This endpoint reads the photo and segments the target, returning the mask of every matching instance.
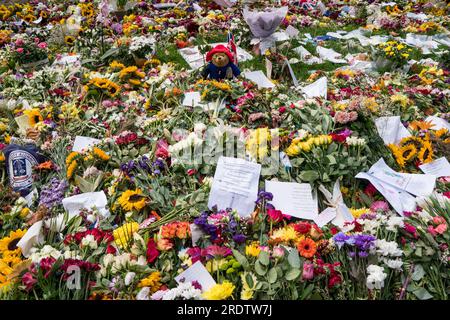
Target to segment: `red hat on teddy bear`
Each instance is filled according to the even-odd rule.
[[[211,61],[212,58],[214,54],[219,53],[225,53],[229,58],[231,62],[233,59],[233,54],[223,45],[218,45],[208,52],[206,56],[206,60],[207,62]]]

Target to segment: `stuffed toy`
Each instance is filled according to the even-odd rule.
[[[232,62],[233,58],[232,54],[224,45],[218,45],[207,53],[206,60],[208,64],[204,69],[202,73],[204,79],[211,79],[218,80],[227,79],[231,79],[240,75],[240,71],[238,67]]]

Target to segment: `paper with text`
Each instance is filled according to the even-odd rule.
[[[209,209],[216,205],[219,210],[230,208],[235,209],[241,216],[246,217],[250,215],[254,210],[258,192],[258,186],[261,169],[261,165],[256,163],[250,162],[243,159],[226,157],[220,157],[218,161],[212,185],[208,202]]]
[[[175,276],[175,281],[180,284],[181,283],[187,283],[191,282],[196,281],[202,286],[202,290],[203,292],[208,290],[215,285],[217,284],[211,275],[200,261],[198,261],[193,264],[186,270],[176,277]]]
[[[273,200],[269,202],[278,210],[281,210],[283,214],[293,216],[299,218],[312,220],[316,218],[318,214],[318,206],[317,199],[313,198],[311,185],[307,183],[282,182],[265,180],[265,191],[273,194]]]

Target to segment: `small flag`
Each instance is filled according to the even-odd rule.
[[[227,40],[228,42],[228,48],[233,55],[233,62],[236,66],[238,64],[237,47],[235,43],[235,39],[233,34],[230,32],[228,32]]]

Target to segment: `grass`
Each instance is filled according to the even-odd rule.
[[[353,54],[365,52],[370,52],[370,46],[362,47],[357,39],[345,40],[334,39],[334,40],[321,41],[320,45],[340,53],[344,56],[348,53]],[[299,81],[303,81],[307,79],[311,73],[318,70],[328,72],[336,69],[345,65],[325,61],[325,63],[309,65],[302,62],[291,64],[294,73]],[[189,66],[179,53],[175,44],[166,44],[159,47],[157,51],[157,58],[164,62],[170,62],[175,63],[177,70],[189,69]],[[343,30],[349,32],[358,28],[361,26],[354,24],[350,24],[345,26],[331,25],[324,27],[304,27],[299,29],[300,33],[299,38],[304,38],[304,35],[309,33],[313,38],[324,35],[328,32],[334,32],[339,30]],[[280,48],[279,44],[277,48],[281,53],[289,58],[300,58],[293,49],[301,45],[311,53],[316,56],[316,42],[310,41],[303,45],[297,38],[287,42],[289,46]],[[226,42],[227,38],[227,33],[222,33],[212,32],[205,35],[196,37],[193,45],[202,45],[220,42]],[[251,60],[240,62],[239,66],[242,71],[246,69],[251,70],[261,70],[266,73],[265,56],[255,56]],[[419,60],[423,58],[423,54],[414,47],[410,59]],[[371,35],[389,35],[390,31],[385,30],[371,32]],[[435,60],[439,59],[438,55],[433,54],[425,56]],[[244,47],[244,49],[251,53],[251,48]],[[405,37],[407,34],[399,35]]]

